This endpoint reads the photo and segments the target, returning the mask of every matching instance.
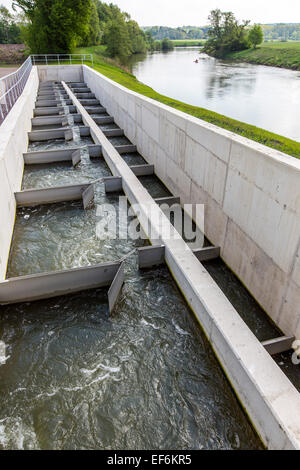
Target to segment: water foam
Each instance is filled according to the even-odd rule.
[[[0,366],[3,365],[5,365],[7,360],[8,360],[10,356],[6,356],[6,344],[2,341],[0,341]]]

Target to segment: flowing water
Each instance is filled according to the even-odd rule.
[[[208,343],[165,267],[140,274],[134,258],[129,264],[122,297],[115,315],[108,317],[106,292],[100,289],[45,301],[1,308],[0,335],[6,345],[7,363],[0,367],[1,394],[0,407],[0,442],[4,448],[85,449],[258,449],[261,445],[236,399]]]
[[[98,289],[47,300],[0,307],[0,448],[10,449],[261,449],[262,445],[239,404],[206,339],[166,267],[142,271],[138,271],[136,251],[126,259],[125,284],[115,314],[108,316],[107,289]],[[89,265],[119,259],[147,241],[139,240],[103,240],[97,237],[96,228],[99,218],[97,208],[109,203],[111,208],[117,206],[118,196],[105,194],[103,182],[95,184],[95,207],[85,212],[80,201],[18,209],[8,273],[9,277]],[[83,161],[74,169],[68,164],[26,166],[22,189],[46,187],[94,180],[111,174],[102,158],[90,160],[84,146],[93,143],[90,138],[78,138],[75,145],[83,147]],[[259,339],[274,337],[278,332],[254,301],[222,262],[208,262],[207,268]],[[171,194],[154,175],[139,179],[154,197],[163,197]],[[63,141],[30,144],[30,150],[62,148],[71,145]],[[121,155],[130,164],[144,159],[138,154]],[[115,146],[129,142],[123,138],[111,138]]]
[[[159,93],[189,104],[205,108],[235,119],[257,126],[295,140],[300,141],[300,72],[273,67],[218,60],[200,53],[198,48],[177,48],[173,51],[166,53],[160,52],[134,57],[131,61],[130,65],[134,74],[142,82],[148,85]],[[198,63],[193,62],[198,58]]]

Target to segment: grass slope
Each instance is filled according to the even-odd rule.
[[[181,40],[172,40],[173,45],[176,47],[181,47],[198,46],[203,46],[205,42],[204,40],[196,39],[185,39]]]
[[[265,43],[259,47],[229,54],[226,58],[241,60],[251,63],[287,68],[295,70],[300,70],[300,42],[273,42],[271,43]]]
[[[138,81],[136,77],[127,71],[118,66],[111,60],[109,60],[103,56],[103,48],[99,47],[81,48],[76,51],[79,53],[90,53],[94,54],[94,63],[93,68],[104,75],[129,89],[198,118],[210,123],[238,134],[300,159],[300,143],[284,137],[259,128],[230,118],[206,109],[190,105],[173,99],[158,93],[151,88]]]

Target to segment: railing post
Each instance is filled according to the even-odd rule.
[[[3,78],[0,82],[0,125],[2,123],[22,93],[31,71],[32,67],[32,58],[33,57],[29,56],[20,68],[15,72]],[[35,64],[34,57],[33,59]]]

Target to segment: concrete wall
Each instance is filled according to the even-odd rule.
[[[300,161],[296,159],[200,120],[128,90],[84,65],[84,80],[115,119],[148,162],[155,165],[155,172],[174,194],[181,197],[183,203],[206,203],[205,233],[215,245],[221,246],[221,255],[224,260],[238,276],[261,305],[286,334],[293,334],[300,337]]]
[[[55,66],[40,65],[36,68],[38,69],[38,74],[40,82],[47,81],[61,81],[63,80],[67,82],[69,81],[78,82],[82,82],[83,78],[82,67],[81,65],[69,65],[65,64],[67,65]]]
[[[14,225],[16,209],[16,204],[14,192],[19,191],[21,187],[24,166],[23,157],[23,153],[27,151],[28,139],[27,134],[31,127],[31,119],[33,115],[33,109],[38,87],[38,75],[37,70],[34,66],[31,73],[23,93],[14,106],[8,116],[0,127],[0,224],[0,280],[5,280],[6,271]]]
[[[82,115],[84,123],[89,126],[95,143],[101,145],[103,156],[113,175],[122,177],[122,187],[132,206],[139,204],[139,221],[152,244],[165,244],[165,259],[175,280],[207,336],[227,376],[254,425],[266,446],[271,449],[300,449],[300,395],[269,354],[248,327],[215,282],[194,255],[182,238],[176,237],[174,228],[133,172],[68,87],[64,84],[78,110]]]

